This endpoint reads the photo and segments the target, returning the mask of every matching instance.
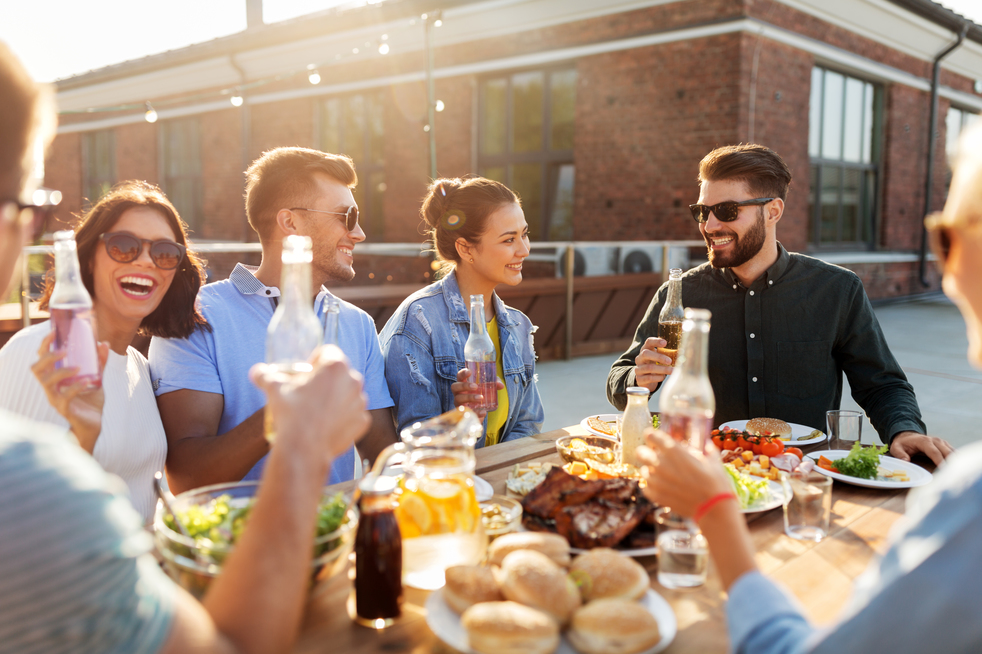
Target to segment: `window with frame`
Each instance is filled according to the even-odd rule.
[[[350,96],[330,98],[320,103],[319,135],[320,146],[323,151],[348,155],[354,161],[359,182],[353,193],[360,215],[359,219],[368,237],[374,241],[384,241],[384,195],[386,190],[384,146],[384,104],[382,94],[359,94]]]
[[[200,150],[200,123],[196,117],[162,122],[160,130],[160,150],[163,189],[183,219],[192,231],[200,230],[204,221],[202,172]]]
[[[83,196],[89,203],[94,204],[115,185],[116,177],[115,154],[115,142],[113,130],[100,130],[92,132],[87,132],[82,135],[81,144],[83,179]]]
[[[521,197],[531,240],[571,240],[573,235],[575,101],[577,74],[573,67],[549,70],[527,71],[483,79],[479,87],[478,169],[481,175],[504,183]]]
[[[879,127],[882,103],[882,89],[870,82],[820,67],[813,67],[811,82],[809,137],[810,177],[809,204],[809,241],[816,247],[842,246],[849,247],[872,247],[874,243],[880,138]]]
[[[947,161],[951,162],[955,155],[957,150],[958,140],[962,132],[978,120],[981,116],[977,113],[951,106],[946,115],[946,141],[945,145]]]

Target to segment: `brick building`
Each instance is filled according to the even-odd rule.
[[[430,53],[434,80],[436,168],[441,177],[478,172],[505,182],[521,194],[534,240],[593,241],[700,238],[685,206],[697,198],[697,161],[716,145],[755,141],[781,152],[796,176],[778,237],[790,249],[814,254],[858,271],[873,298],[922,292],[917,258],[924,212],[933,59],[965,29],[964,41],[941,61],[932,207],[942,206],[947,182],[945,148],[982,107],[982,28],[927,0],[395,0],[321,13],[273,25],[254,24],[239,34],[87,73],[57,82],[62,122],[47,165],[47,184],[64,192],[61,218],[78,211],[116,180],[140,178],[162,184],[192,228],[194,240],[255,241],[243,215],[242,172],[250,160],[273,146],[300,145],[347,153],[356,160],[360,179],[357,196],[370,242],[421,242],[418,208],[430,175],[426,62]],[[356,257],[360,283],[386,280],[421,283],[429,269],[424,260],[404,259],[401,264]],[[237,257],[210,257],[218,275]],[[935,272],[927,267],[928,281],[937,288]],[[158,120],[144,119],[151,106]]]

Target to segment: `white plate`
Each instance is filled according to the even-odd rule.
[[[469,646],[466,631],[460,623],[460,616],[449,607],[443,598],[442,589],[432,593],[425,604],[427,623],[432,632],[445,643],[457,650],[469,654],[476,654]],[[671,607],[655,590],[649,589],[639,601],[655,618],[659,626],[661,639],[657,645],[638,654],[655,654],[662,651],[670,645],[677,633],[677,622]],[[565,637],[561,637],[556,654],[576,654],[576,650],[569,644]]]
[[[588,424],[588,420],[591,418],[598,418],[602,421],[614,424],[616,429],[616,421],[622,414],[594,414],[596,415],[588,416],[581,421],[580,426],[589,432],[597,436],[616,439],[617,435],[606,434],[591,428]]]
[[[785,491],[781,484],[772,480],[768,480],[768,484],[770,495],[769,499],[762,503],[743,509],[741,511],[745,514],[764,512],[774,509],[783,505],[785,496]]]
[[[482,502],[490,499],[494,494],[493,486],[490,483],[476,475],[473,476],[475,484],[475,494],[478,502]],[[384,474],[388,476],[401,476],[404,472],[401,464],[385,466]]]
[[[828,437],[823,432],[819,437],[796,440],[800,437],[808,436],[814,429],[807,426],[794,423],[788,423],[792,429],[791,439],[784,442],[791,446],[810,445],[822,442]],[[729,427],[736,430],[745,431],[748,420],[738,420],[720,424],[720,430],[724,427]]]
[[[824,456],[834,461],[845,457],[849,454],[849,450],[829,450],[810,453],[805,456],[816,462],[814,470],[831,478],[854,485],[871,488],[888,489],[896,489],[911,488],[928,484],[933,478],[932,473],[915,464],[903,461],[884,455],[880,455],[880,466],[888,470],[904,470],[911,481],[901,482],[872,479],[864,479],[826,470],[817,466],[818,457]]]

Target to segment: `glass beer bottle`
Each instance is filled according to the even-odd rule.
[[[328,295],[325,301],[323,317],[323,344],[328,345],[339,345],[339,325],[340,303],[338,299],[332,295]]]
[[[282,267],[279,302],[267,329],[266,350],[266,363],[274,366],[276,375],[281,375],[286,379],[311,372],[310,356],[321,343],[323,336],[322,326],[314,311],[312,301],[312,242],[308,236],[290,235],[284,239],[282,253]],[[264,417],[265,435],[270,442],[276,440],[272,412],[267,410]]]
[[[57,351],[67,351],[66,356],[55,364],[57,368],[78,367],[78,374],[61,383],[68,384],[82,381],[90,390],[101,387],[101,372],[99,367],[92,299],[82,281],[74,233],[71,229],[54,233],[55,267],[55,284],[49,303],[51,322],[55,335],[53,347]]]
[[[672,360],[672,367],[676,364],[681,337],[684,314],[681,298],[681,283],[682,269],[671,269],[668,285],[667,298],[659,314],[658,323],[658,337],[666,341],[666,346],[656,349],[661,353],[670,356]]]
[[[470,382],[477,384],[477,392],[484,397],[479,405],[472,405],[472,408],[489,412],[493,411],[498,407],[497,397],[496,352],[492,341],[488,333],[485,319],[484,300],[483,295],[470,295],[470,332],[464,347],[464,357],[467,368],[470,372]]]

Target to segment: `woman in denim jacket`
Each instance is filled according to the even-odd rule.
[[[522,263],[529,253],[528,228],[518,197],[502,183],[478,177],[468,179],[444,179],[433,182],[421,210],[446,276],[407,298],[388,321],[379,336],[385,363],[385,374],[396,409],[398,429],[479,399],[475,384],[469,383],[464,358],[464,345],[469,333],[469,295],[484,295],[491,336],[496,326],[500,344],[498,349],[499,381],[498,410],[485,417],[485,435],[478,447],[539,433],[544,415],[534,376],[535,360],[531,322],[523,313],[504,304],[493,291],[498,284],[516,285],[522,281]]]

